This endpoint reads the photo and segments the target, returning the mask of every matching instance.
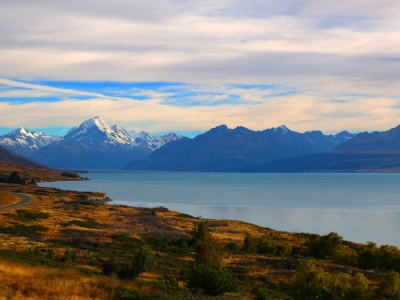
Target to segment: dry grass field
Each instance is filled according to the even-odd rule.
[[[7,191],[1,191],[0,189],[0,207],[15,203],[19,200],[19,198],[13,195]]]

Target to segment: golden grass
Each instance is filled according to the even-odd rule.
[[[4,299],[8,297],[12,299],[41,299],[45,300],[50,299],[74,299],[78,300],[89,299],[112,299],[114,290],[118,282],[109,278],[99,277],[90,278],[75,270],[71,269],[65,270],[52,269],[38,266],[30,266],[18,263],[0,260],[0,297]]]
[[[19,198],[6,191],[0,191],[0,207],[15,203],[19,201]]]
[[[17,171],[21,177],[25,177],[29,180],[34,177],[40,181],[50,181],[61,180],[65,181],[72,180],[76,180],[76,178],[66,177],[61,175],[62,170],[56,170],[52,169],[38,168],[17,163],[7,161],[3,160],[0,160],[0,173],[5,174],[10,174],[14,171]]]

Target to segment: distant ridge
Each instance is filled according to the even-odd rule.
[[[364,132],[357,135],[351,139],[337,146],[333,150],[326,153],[305,155],[276,160],[244,167],[239,171],[252,172],[400,172],[400,125],[387,131],[370,133]]]
[[[1,146],[0,147],[0,160],[2,160],[16,163],[30,166],[38,168],[47,168],[47,167],[33,160],[27,158],[23,156],[17,154]]]
[[[51,135],[47,135],[43,133],[37,133],[33,131],[26,130],[25,128],[20,127],[7,134],[0,137],[0,145],[16,153],[24,156],[29,157],[34,153],[49,144],[62,139],[62,137]]]
[[[238,127],[230,130],[226,125],[220,125],[192,139],[186,138],[170,142],[143,159],[132,161],[124,168],[134,170],[158,170],[203,171],[237,171],[247,166],[283,158],[312,153],[318,153],[331,150],[336,146],[352,137],[351,133],[343,133],[336,135],[325,135],[319,131],[309,132],[304,134],[292,131],[285,126],[281,126],[261,131],[253,131],[243,127]]]
[[[357,135],[351,140],[336,147],[332,152],[339,153],[359,153],[400,154],[400,125],[387,131],[379,132],[376,131],[371,133],[365,132],[361,133]]]

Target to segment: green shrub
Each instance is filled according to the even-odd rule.
[[[207,222],[200,222],[196,227],[193,233],[195,242],[195,263],[199,265],[204,265],[211,261],[217,263],[221,263],[220,248],[216,241],[212,237]]]
[[[19,209],[21,210],[16,210],[16,211],[18,215],[19,219],[27,221],[30,220],[35,220],[46,219],[50,217],[50,216],[48,213],[36,211],[27,210]]]
[[[65,177],[78,178],[79,178],[79,175],[75,173],[69,172],[62,172],[61,175]]]
[[[54,260],[56,256],[56,253],[54,249],[51,248],[47,250],[46,257],[48,259]]]
[[[378,249],[376,244],[372,242],[367,242],[367,243],[359,252],[359,260],[358,264],[360,268],[367,269],[374,269],[378,267],[379,253],[379,249]]]
[[[153,255],[151,247],[146,244],[143,244],[135,250],[133,260],[133,265],[132,263],[133,269],[135,274],[139,274],[143,272],[147,272],[153,270],[156,265],[156,260],[154,255]]]
[[[274,255],[283,257],[290,255],[292,251],[292,247],[286,242],[282,241],[276,242],[272,236],[263,236],[259,237],[247,236],[243,242],[243,250],[247,252],[254,253],[258,253],[268,255]]]
[[[358,254],[355,250],[349,249],[344,249],[340,248],[333,251],[332,256],[333,261],[338,264],[350,266],[354,266],[354,267],[358,265]]]
[[[367,299],[368,287],[368,281],[363,274],[359,273],[353,276],[349,274],[345,273],[335,274],[327,275],[326,278],[327,285],[326,290],[326,294],[330,295],[330,299],[337,300],[360,300]]]
[[[300,265],[295,275],[289,283],[289,293],[297,299],[304,299],[308,297],[321,297],[325,289],[325,277],[323,271],[315,266],[312,262],[308,262]]]
[[[255,300],[273,300],[272,296],[271,296],[269,291],[265,288],[261,288],[257,290],[255,294],[256,297]]]
[[[84,217],[83,220],[73,220],[69,223],[80,227],[87,228],[98,228],[100,227],[100,223],[98,223],[95,219],[88,217]]]
[[[342,237],[335,233],[336,232],[332,232],[327,235],[321,236],[315,235],[311,235],[307,243],[309,250],[309,254],[317,258],[326,258],[332,256],[333,252],[339,248],[342,243]]]
[[[386,299],[399,299],[400,297],[400,280],[399,273],[391,271],[380,276],[379,281],[379,285],[378,290],[377,292],[379,297],[382,297]]]
[[[188,287],[192,292],[196,292],[202,290],[206,294],[214,296],[220,295],[226,292],[231,292],[236,291],[238,285],[237,281],[229,271],[219,263],[213,262],[215,261],[211,261],[203,265],[194,265],[192,269],[191,275],[188,282]]]

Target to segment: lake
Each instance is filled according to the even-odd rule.
[[[105,192],[112,199],[114,204],[149,207],[162,206],[203,218],[240,220],[283,231],[325,234],[334,231],[342,235],[344,239],[359,242],[373,241],[379,245],[386,244],[400,246],[400,174],[379,174],[365,173],[361,174],[315,173],[274,174],[242,173],[151,172],[99,172],[83,174],[92,180],[40,183],[41,186],[80,191],[96,191]]]

